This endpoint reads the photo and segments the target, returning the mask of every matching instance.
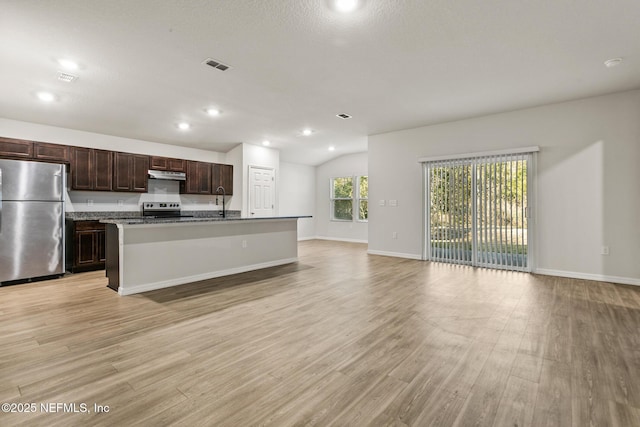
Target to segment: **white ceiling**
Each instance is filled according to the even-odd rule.
[[[326,0],[0,0],[0,117],[224,152],[239,143],[259,144],[268,138],[286,161],[315,165],[346,153],[366,151],[368,135],[640,87],[640,3],[636,0],[549,0],[527,1],[499,0],[360,0],[360,9],[348,15],[334,11]],[[79,80],[69,84],[57,80],[58,58],[69,58],[80,62]],[[234,67],[223,73],[200,63],[209,56]],[[40,90],[53,91],[59,99],[47,105],[34,96]],[[613,57],[624,57],[623,65],[608,69],[602,62]],[[217,105],[224,113],[216,118],[205,115],[204,108]],[[179,131],[175,125],[184,119],[192,124],[190,132]],[[310,138],[299,135],[304,126],[316,130]],[[352,114],[350,121],[336,118],[336,113]]]

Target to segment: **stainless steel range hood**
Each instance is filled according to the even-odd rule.
[[[186,181],[186,173],[182,172],[161,171],[155,170],[148,170],[148,177],[151,179],[169,180],[178,181]]]

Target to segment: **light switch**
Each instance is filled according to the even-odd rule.
[[[389,206],[393,207],[397,207],[397,200],[391,200],[390,198],[389,202]]]
[[[385,204],[385,200],[379,200],[379,206],[380,206],[384,207],[386,203]]]

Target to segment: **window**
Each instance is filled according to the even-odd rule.
[[[353,177],[340,177],[331,179],[331,184],[332,192],[331,196],[332,202],[332,220],[338,220],[351,221],[353,218]]]
[[[335,221],[354,221],[354,209],[357,213],[356,220],[361,221],[368,221],[368,176],[348,176],[346,177],[337,177],[331,179],[331,219]]]

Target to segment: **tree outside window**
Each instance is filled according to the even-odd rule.
[[[359,189],[358,198],[358,212],[359,214],[358,219],[361,221],[368,221],[368,176],[361,176],[357,178],[359,182],[358,189]]]

